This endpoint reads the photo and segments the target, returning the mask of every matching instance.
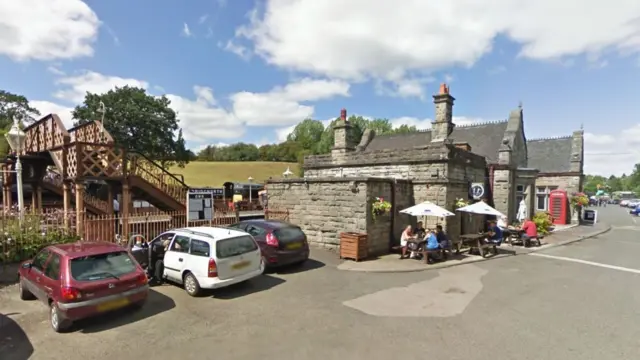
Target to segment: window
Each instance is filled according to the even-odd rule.
[[[209,257],[210,255],[210,248],[209,243],[208,243],[204,241],[192,239],[190,243],[190,255]]]
[[[44,266],[50,254],[49,250],[43,250],[35,256],[33,261],[32,264],[32,268],[34,268],[42,272],[44,270]]]
[[[240,231],[245,231],[246,224],[242,223],[236,223],[231,225],[228,226],[228,227],[233,229],[242,230]]]
[[[516,192],[520,193],[524,193],[525,189],[525,186],[520,184],[516,186]]]
[[[59,255],[55,253],[51,255],[51,259],[47,265],[44,274],[49,278],[55,280],[59,280],[60,276],[60,257]]]
[[[290,227],[285,227],[277,229],[274,233],[280,242],[286,243],[294,241],[300,241],[304,239],[305,235],[300,228],[293,226],[288,226]]]
[[[252,225],[248,225],[246,231],[246,232],[255,237],[258,236],[264,235],[266,231],[263,229],[259,227]]]
[[[540,211],[547,211],[548,209],[549,195],[551,191],[558,189],[558,186],[550,186],[542,187],[538,186],[536,189],[536,209]]]
[[[216,243],[216,256],[220,259],[236,256],[251,252],[257,250],[257,245],[253,239],[249,236],[243,236],[221,240]]]
[[[513,214],[514,218],[517,218],[521,202],[526,199],[526,186],[522,184],[517,184],[516,187],[516,200],[515,205],[513,208]]]
[[[135,262],[127,252],[113,252],[109,253],[91,255],[72,259],[70,263],[71,275],[75,280],[82,281],[96,281],[111,278],[118,278],[122,276],[136,271],[137,267]]]
[[[180,235],[176,235],[174,239],[170,249],[171,251],[182,252],[187,252],[189,248],[189,246],[190,238],[186,236]]]

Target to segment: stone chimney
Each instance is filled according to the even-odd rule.
[[[342,108],[340,116],[340,120],[336,121],[333,127],[334,135],[334,145],[331,153],[343,153],[355,150],[355,144],[351,133],[352,129],[352,125],[347,118],[347,110]]]
[[[583,173],[584,157],[584,133],[583,129],[581,129],[573,132],[572,137],[572,145],[571,154],[570,167],[572,172],[576,172]]]
[[[449,92],[449,87],[444,82],[440,87],[438,95],[433,95],[435,107],[435,119],[432,124],[431,139],[432,142],[441,142],[447,140],[452,131],[455,126],[452,121],[452,112],[455,99]]]

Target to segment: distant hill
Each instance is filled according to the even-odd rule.
[[[175,174],[182,174],[187,185],[195,187],[221,187],[223,183],[227,181],[247,183],[249,176],[253,178],[255,183],[262,183],[270,177],[275,178],[283,178],[282,173],[289,167],[294,177],[297,176],[298,168],[298,163],[274,162],[204,162],[196,161],[188,163],[185,168],[173,167],[169,170]]]

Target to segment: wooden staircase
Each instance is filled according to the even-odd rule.
[[[90,194],[85,192],[83,195],[84,201],[84,205],[86,210],[95,215],[108,215],[108,203],[105,201],[93,196]],[[45,176],[41,185],[44,190],[46,190],[63,198],[64,195],[63,182],[61,177],[53,177]],[[75,203],[75,195],[72,195],[70,198],[71,203]]]

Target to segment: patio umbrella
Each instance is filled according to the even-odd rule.
[[[470,213],[477,214],[488,215],[492,215],[500,217],[505,215],[490,206],[484,202],[482,201],[476,203],[462,207],[457,209],[457,211]]]
[[[455,214],[435,204],[428,201],[424,202],[400,211],[400,213],[408,214],[414,216],[429,216],[442,217],[455,216]]]
[[[517,216],[517,218],[519,222],[523,222],[526,219],[527,215],[527,211],[526,204],[524,200],[521,200],[520,204],[519,205]]]

